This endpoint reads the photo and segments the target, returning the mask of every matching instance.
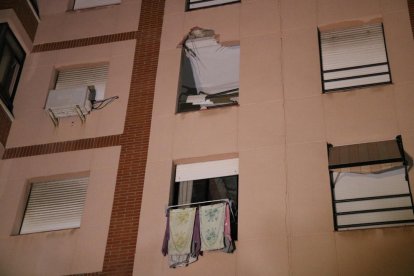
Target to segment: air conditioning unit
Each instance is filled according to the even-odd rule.
[[[45,107],[45,109],[49,114],[56,127],[59,123],[59,119],[65,117],[75,116],[79,116],[83,123],[86,119],[85,116],[91,112],[92,108],[92,101],[95,97],[95,91],[93,86],[79,86],[81,87],[68,88],[62,89],[50,90]]]
[[[121,0],[75,0],[73,10],[78,10],[96,7],[105,6],[109,5],[120,4],[121,2]]]

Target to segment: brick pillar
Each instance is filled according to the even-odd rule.
[[[134,60],[131,85],[124,132],[120,139],[121,152],[113,205],[104,261],[103,274],[118,275],[131,275],[133,270],[143,190],[145,172],[149,140],[155,84],[165,1],[161,0],[143,0],[141,10]]]

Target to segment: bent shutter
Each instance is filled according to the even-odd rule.
[[[339,30],[320,33],[320,41],[322,65],[323,90],[328,91],[375,84],[387,83],[391,82],[390,70],[388,62],[382,24],[378,23]]]
[[[81,219],[86,197],[87,188],[89,177],[46,182],[33,183],[31,189],[21,229],[20,234],[57,230],[80,227]]]

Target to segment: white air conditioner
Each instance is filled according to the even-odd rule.
[[[109,5],[120,4],[121,2],[121,0],[75,0],[73,10],[78,10],[96,7],[105,6]]]
[[[90,87],[94,91],[93,87],[83,86],[78,87],[61,89],[50,90],[45,107],[45,109],[49,114],[53,122],[57,126],[59,122],[59,118],[74,116],[79,116],[84,123],[86,117],[84,116],[91,112],[92,108],[92,104],[91,99],[93,97]]]

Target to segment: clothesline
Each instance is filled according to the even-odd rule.
[[[218,199],[220,200],[215,200],[205,201],[190,203],[175,205],[171,205],[166,207],[166,212],[167,214],[170,209],[176,208],[190,206],[195,206],[193,205],[200,206],[206,204],[213,203],[217,203],[221,202],[226,203],[231,207],[232,207],[231,200],[227,199]],[[233,212],[233,208],[230,208],[230,212],[234,219],[235,219],[235,216]]]

